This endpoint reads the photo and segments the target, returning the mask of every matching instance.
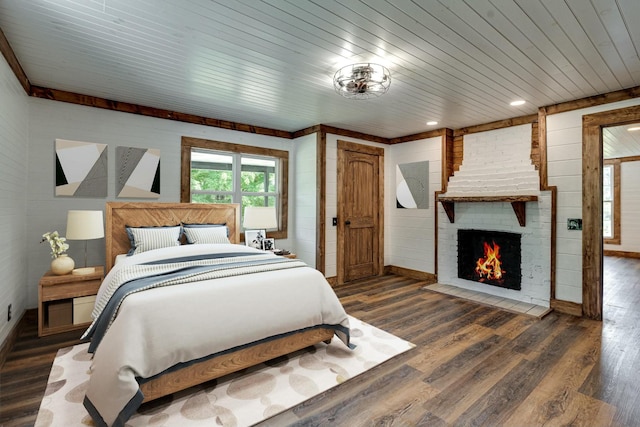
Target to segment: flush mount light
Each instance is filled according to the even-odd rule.
[[[523,100],[515,100],[510,103],[511,106],[519,106],[525,104],[525,101]]]
[[[433,126],[438,124],[438,122],[436,121],[429,121],[425,123],[429,126]]]
[[[367,99],[380,96],[386,93],[390,87],[391,79],[389,70],[385,67],[380,65],[368,63],[361,63],[347,66],[342,68],[335,73],[333,81],[336,92],[345,97],[352,99]]]
[[[627,130],[631,132],[634,131],[638,131],[640,130],[640,126],[633,126],[635,127],[631,127],[627,129]]]

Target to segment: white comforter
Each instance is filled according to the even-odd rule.
[[[335,325],[348,329],[348,317],[335,294],[321,273],[309,266],[258,273],[156,288],[129,295],[120,307],[117,315],[94,354],[92,372],[85,399],[85,404],[98,425],[122,425],[140,403],[142,397],[135,377],[147,378],[163,372],[174,365],[214,354],[224,350],[281,334],[319,325]],[[257,250],[241,245],[188,245],[151,251],[130,257],[116,265],[105,278],[98,295],[98,301],[119,271],[132,264],[166,258],[168,254],[183,256],[195,254],[201,251],[232,252]]]

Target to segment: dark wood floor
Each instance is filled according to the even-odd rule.
[[[640,259],[605,258],[605,321],[597,322],[551,312],[542,321],[421,289],[424,282],[395,276],[387,276],[340,287],[335,289],[349,314],[413,342],[418,347],[263,423],[267,426],[297,425],[356,426],[443,426],[447,425],[526,426],[640,426],[640,327]],[[29,318],[5,364],[0,370],[0,426],[33,426],[56,349],[76,343],[78,332],[37,339],[35,318]]]

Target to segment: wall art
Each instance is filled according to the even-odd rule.
[[[116,170],[117,174],[116,195],[119,198],[159,198],[160,194],[160,150],[156,149],[148,149],[129,147],[116,147]]]
[[[429,209],[429,204],[428,183],[429,165],[429,161],[421,161],[396,165],[396,207],[410,209]]]
[[[107,161],[107,145],[95,143],[55,139],[55,146],[55,196],[80,197],[107,197],[108,172]]]

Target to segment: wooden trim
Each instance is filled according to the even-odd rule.
[[[576,110],[612,103],[635,98],[640,97],[640,86],[636,86],[634,87],[628,88],[616,91],[575,100],[551,105],[543,107],[548,115],[561,113]]]
[[[208,360],[197,362],[188,366],[153,378],[140,384],[140,390],[144,396],[143,402],[147,402],[232,373],[293,352],[321,342],[326,342],[331,340],[334,334],[334,329],[317,328],[303,331],[295,334],[272,340],[267,341],[245,348],[220,355]]]
[[[548,189],[548,172],[547,141],[547,127],[546,118],[547,116],[545,108],[540,108],[538,112],[538,140],[539,162],[539,167],[540,189],[543,190]]]
[[[372,142],[385,144],[389,144],[389,139],[387,138],[363,133],[359,132],[342,129],[322,124],[320,125],[321,131],[327,134],[334,134],[339,136],[352,138]]]
[[[458,129],[454,131],[454,137],[462,136],[470,134],[494,130],[516,126],[520,125],[533,123],[538,120],[538,114],[530,114],[532,115],[521,116],[472,126]]]
[[[392,145],[395,144],[420,140],[442,136],[443,130],[444,132],[446,128],[440,129],[427,131],[415,134],[403,136],[403,137],[390,138],[387,143]]]
[[[22,313],[22,315],[15,323],[9,332],[9,333],[0,347],[0,368],[4,365],[7,356],[12,350],[16,341],[19,333],[22,327],[23,323],[29,320],[37,319],[37,309],[28,309]]]
[[[628,157],[624,157],[612,158],[604,160],[605,162],[612,161],[619,161],[620,163],[629,162],[640,161],[640,156],[626,156]]]
[[[603,255],[606,256],[629,258],[640,259],[640,252],[621,251],[607,250],[603,250]]]
[[[384,148],[347,141],[341,140],[337,140],[337,149],[340,150],[352,151],[367,154],[380,156],[384,156]]]
[[[448,180],[454,173],[454,131],[451,129],[445,129],[442,134],[441,151],[441,189],[442,193],[446,193],[448,186]]]
[[[551,299],[550,303],[550,307],[554,310],[558,312],[575,316],[580,317],[583,315],[583,309],[582,304],[566,301]]]
[[[621,244],[621,161],[618,159],[603,159],[603,165],[613,165],[613,171],[614,180],[613,187],[613,238],[603,238],[603,244],[612,244],[617,245]]]
[[[20,83],[28,96],[31,92],[31,84],[16,56],[7,39],[3,31],[0,28],[0,51],[6,60],[9,66]]]
[[[269,231],[267,236],[271,238],[280,239],[286,239],[288,235],[288,167],[289,151],[281,150],[203,139],[183,136],[181,142],[181,180],[180,199],[181,203],[191,203],[190,182],[191,154],[192,148],[199,148],[262,156],[277,157],[280,161],[280,204],[278,207],[280,214],[280,230],[276,231]],[[240,232],[240,240],[244,240],[244,233]]]
[[[558,191],[556,186],[549,186],[544,189],[546,191],[551,191],[551,224],[550,261],[550,297],[552,300],[556,298],[556,267],[557,259],[556,261],[557,247],[556,243],[557,235],[557,195]]]
[[[640,106],[632,106],[583,116],[583,138],[582,151],[583,155],[582,172],[582,209],[583,223],[582,246],[582,303],[584,316],[596,320],[602,320],[603,300],[602,302],[603,284],[602,280],[603,268],[602,215],[602,166],[603,160],[602,137],[602,128],[608,126],[617,126],[640,121]],[[640,87],[634,89],[633,93],[640,97]]]
[[[410,278],[418,280],[422,280],[428,282],[425,284],[432,284],[437,282],[437,276],[433,273],[425,272],[406,268],[397,266],[390,265],[384,267],[385,274],[393,274]]]
[[[315,125],[310,127],[296,131],[292,133],[292,138],[295,139],[305,136],[322,132],[321,127],[321,125]]]
[[[292,139],[292,133],[287,131],[261,127],[247,124],[228,121],[173,111],[124,102],[115,101],[93,96],[86,95],[60,90],[31,85],[30,95],[35,97],[87,106],[163,119],[226,129],[288,139]]]
[[[317,188],[316,195],[316,249],[316,269],[324,274],[326,269],[326,173],[326,133],[321,131],[316,134],[316,184]]]
[[[338,280],[336,276],[331,276],[333,277],[326,277],[327,282],[333,287],[337,286],[338,282]]]

